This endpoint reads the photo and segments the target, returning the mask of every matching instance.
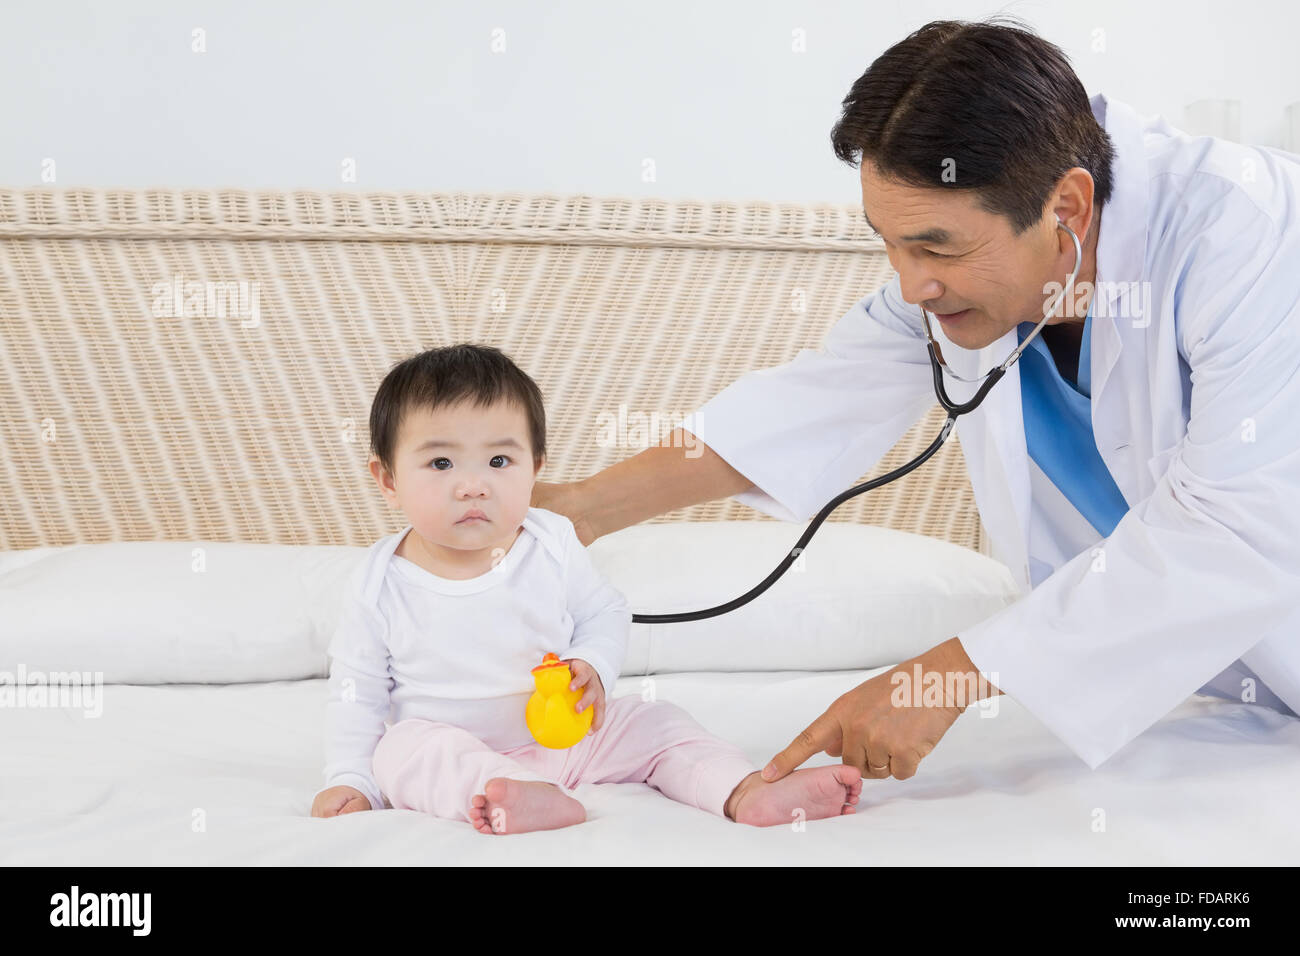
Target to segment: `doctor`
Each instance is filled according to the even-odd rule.
[[[1103,95],[1089,100],[1061,50],[1028,31],[1001,24],[938,22],[928,24],[887,51],[853,84],[831,136],[836,155],[859,168],[864,214],[883,240],[896,275],[832,326],[820,351],[802,350],[790,363],[742,376],[685,422],[707,448],[702,457],[686,459],[680,435],[574,485],[538,485],[533,504],[569,515],[584,542],[654,515],[727,495],[783,520],[804,522],[868,470],[935,401],[919,307],[929,310],[943,361],[961,379],[976,379],[1003,361],[1042,317],[1075,265],[1074,232],[1084,252],[1075,290],[980,406],[955,424],[993,556],[1007,565],[1021,586],[1021,598],[1002,611],[843,695],[772,760],[764,775],[774,780],[823,750],[873,777],[909,778],[970,700],[944,700],[943,706],[897,707],[890,702],[895,670],[975,675],[1023,705],[1093,769],[1196,691],[1295,716],[1300,703],[1300,156],[1186,134]],[[979,387],[948,377],[949,395],[962,403]]]

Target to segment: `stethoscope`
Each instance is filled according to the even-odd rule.
[[[1082,249],[1078,236],[1063,222],[1058,220],[1057,226],[1066,230],[1075,248],[1076,262],[1066,284],[1036,326],[1002,363],[983,375],[983,383],[969,401],[958,405],[948,396],[943,380],[943,371],[947,371],[960,381],[971,383],[981,381],[980,377],[965,379],[951,370],[943,361],[933,339],[929,313],[920,306],[936,395],[941,406],[946,410],[948,417],[937,437],[920,455],[891,472],[849,489],[828,502],[815,517],[783,561],[760,583],[748,592],[729,602],[704,610],[663,614],[632,614],[633,623],[674,623],[705,619],[732,611],[749,602],[765,591],[795,562],[824,520],[840,505],[853,497],[902,477],[928,460],[946,442],[957,417],[977,408],[990,390],[1005,374],[1055,313],[1062,299],[1071,292],[1082,263]]]

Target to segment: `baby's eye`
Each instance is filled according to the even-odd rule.
[[[438,468],[438,462],[447,462],[450,466],[450,459],[444,457],[440,457],[431,461],[430,464],[434,466],[436,470],[446,470],[446,468]],[[504,459],[508,461],[512,460],[506,455],[495,455],[491,460],[495,460],[498,458]]]

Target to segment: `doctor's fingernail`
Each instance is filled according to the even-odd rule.
[[[769,763],[762,771],[761,776],[763,780],[770,780],[775,775],[776,769],[774,764]]]

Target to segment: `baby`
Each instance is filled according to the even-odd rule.
[[[606,699],[624,659],[632,616],[625,599],[595,568],[567,516],[530,506],[533,484],[545,458],[545,413],[537,384],[496,348],[464,344],[417,353],[391,369],[376,393],[370,414],[371,472],[386,499],[409,519],[408,527],[373,544],[352,578],[338,629],[331,643],[325,786],[313,799],[313,817],[392,806],[468,822],[483,833],[521,832],[574,825],[587,819],[583,805],[569,793],[580,783],[645,782],[676,800],[749,825],[789,824],[796,809],[810,820],[854,812],[861,792],[860,772],[847,764],[801,769],[769,784],[739,748],[711,735],[676,704],[628,696]],[[568,664],[581,695],[576,709],[595,708],[588,736],[566,750],[549,750],[533,740],[525,722],[525,705],[535,686],[531,671],[551,651]]]

